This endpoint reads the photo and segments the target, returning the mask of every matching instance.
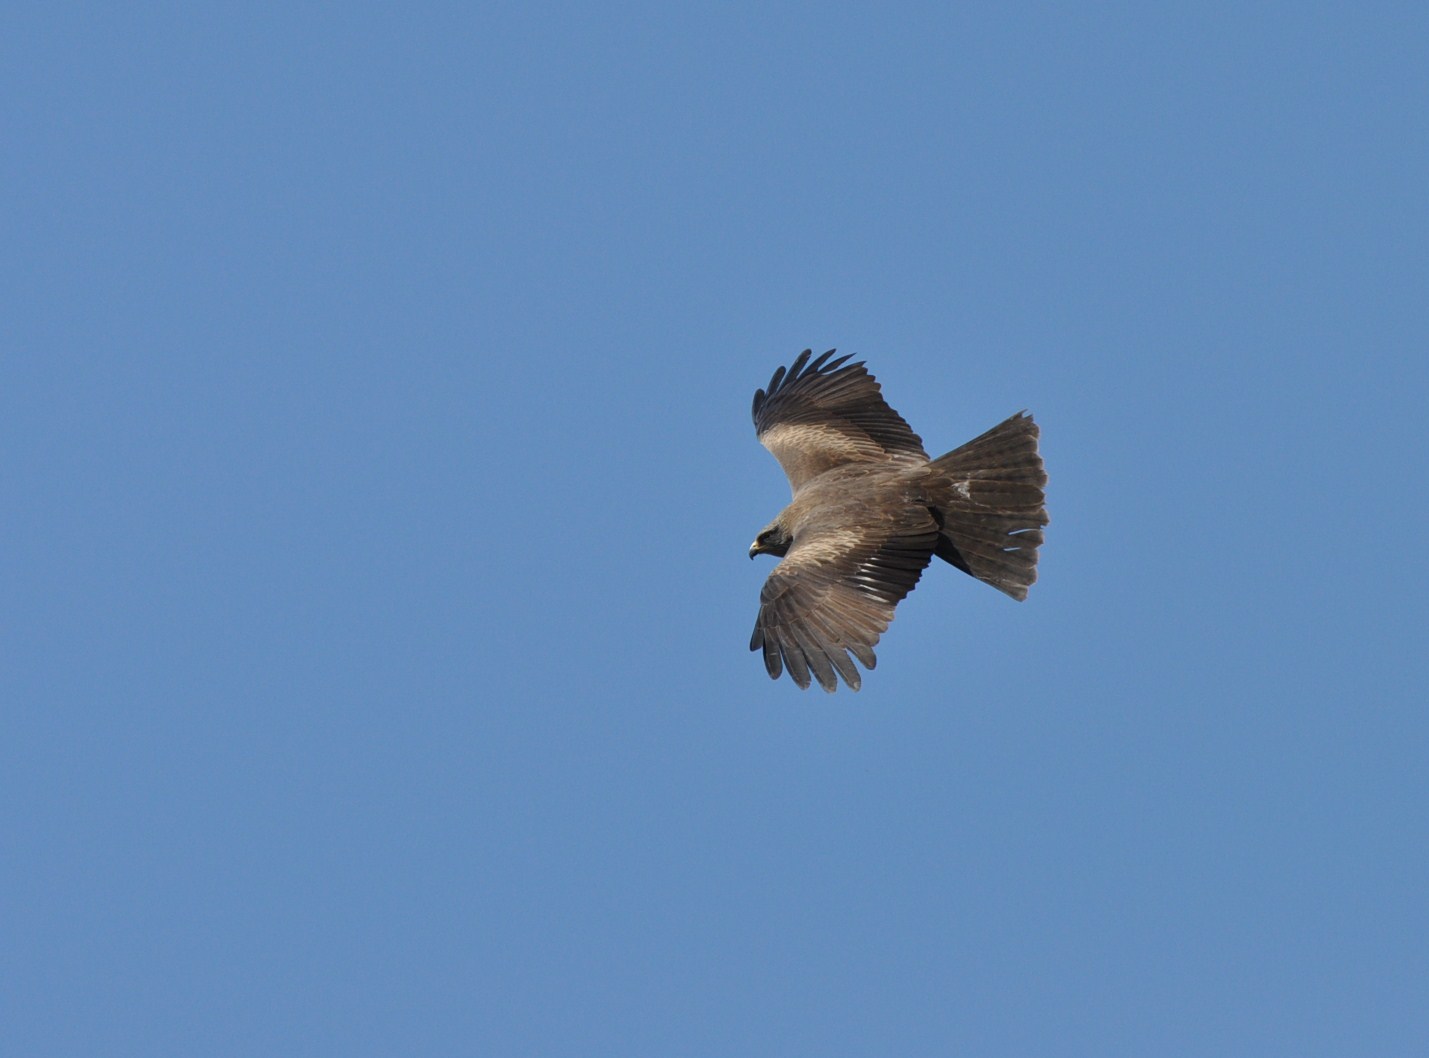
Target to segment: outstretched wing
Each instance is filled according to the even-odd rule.
[[[827,692],[836,690],[836,671],[853,690],[858,690],[862,681],[849,653],[871,671],[877,662],[873,648],[890,623],[896,605],[913,589],[931,558],[938,539],[937,526],[925,508],[899,512],[899,524],[886,528],[839,527],[799,538],[768,578],[761,592],[761,606],[749,648],[762,651],[770,678],[777,678],[786,666],[800,688],[809,688],[811,674]]]
[[[796,493],[804,483],[833,467],[854,462],[869,462],[901,457],[927,460],[921,441],[904,420],[883,400],[878,382],[866,370],[862,362],[847,364],[848,356],[830,360],[832,349],[810,362],[811,349],[801,353],[787,371],[782,366],[774,373],[767,390],[757,390],[753,402],[753,418],[759,440],[779,461]]]

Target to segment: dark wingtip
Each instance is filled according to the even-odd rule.
[[[781,366],[773,374],[767,387],[756,391],[752,404],[751,413],[757,427],[765,406],[801,382],[816,377],[826,378],[864,369],[864,360],[850,363],[851,353],[832,359],[837,350],[831,348],[810,362],[812,349],[804,349],[788,367]]]
[[[787,367],[781,366],[774,373],[768,387],[768,395],[772,396],[783,387],[794,382],[800,377],[800,373],[811,354],[811,350],[806,349]]]
[[[787,368],[782,366],[774,372],[766,391],[759,391],[764,398],[771,397],[780,390],[804,378],[820,374],[829,374],[841,367],[852,357],[850,353],[832,360],[837,349],[829,349],[811,361],[812,349],[804,349]],[[857,368],[863,365],[861,361],[850,366]],[[755,398],[761,403],[760,398]]]
[[[783,673],[783,663],[779,650],[762,633],[762,624],[757,622],[754,635],[763,651],[763,656],[766,670],[771,679],[777,679]],[[751,649],[755,649],[752,644]]]

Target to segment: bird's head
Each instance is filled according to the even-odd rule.
[[[770,554],[781,557],[786,554],[792,541],[792,537],[779,518],[760,531],[749,550],[749,556],[752,560],[757,554]]]

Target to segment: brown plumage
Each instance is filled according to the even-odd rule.
[[[762,650],[769,676],[776,679],[786,667],[801,689],[813,680],[832,693],[840,676],[855,691],[862,683],[854,658],[871,670],[877,662],[873,648],[890,623],[896,605],[912,590],[934,555],[1021,601],[1036,578],[1037,547],[1043,542],[1045,471],[1037,449],[1038,429],[1030,416],[1021,412],[949,454],[930,461],[920,439],[882,398],[879,385],[860,362],[849,364],[829,351],[810,361],[811,350],[804,350],[787,370],[781,367],[753,400],[753,417],[759,441],[775,455],[789,479],[794,499],[751,545],[750,558],[763,552],[783,557],[764,585],[750,650]]]

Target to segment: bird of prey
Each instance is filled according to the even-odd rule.
[[[896,605],[911,591],[934,556],[1020,601],[1036,578],[1037,549],[1043,541],[1045,472],[1038,451],[1038,428],[1029,414],[1019,413],[946,455],[930,460],[920,439],[882,397],[879,384],[861,363],[827,352],[810,361],[811,350],[804,350],[787,370],[781,366],[752,400],[757,439],[778,459],[790,482],[793,500],[756,538],[748,553],[783,557],[764,584],[750,649],[762,650],[767,673],[776,680],[786,667],[799,687],[808,689],[812,676],[827,692],[835,691],[838,675],[855,692],[862,683],[854,658],[871,671],[877,664],[873,648],[890,623]]]

